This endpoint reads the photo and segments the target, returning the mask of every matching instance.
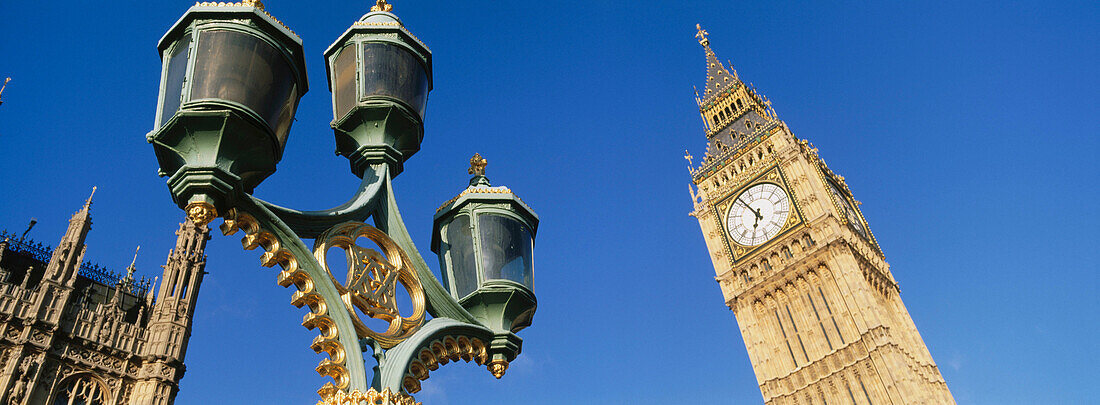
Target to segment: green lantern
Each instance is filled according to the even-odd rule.
[[[419,150],[423,135],[423,122],[428,95],[432,87],[431,51],[406,29],[398,18],[386,8],[377,7],[358,20],[325,51],[329,87],[332,93],[334,119],[331,124],[336,137],[336,153],[349,159],[353,173],[362,178],[364,170],[373,163],[384,163],[390,166],[391,177],[398,175],[403,169],[403,163]]]
[[[470,173],[474,174],[469,187],[442,207],[435,215],[431,248],[439,257],[444,284],[452,296],[465,308],[487,326],[497,332],[516,332],[530,325],[537,305],[533,289],[533,246],[539,220],[534,211],[524,203],[506,187],[492,187],[484,174],[486,160],[476,154],[471,161]]]
[[[170,176],[168,183],[175,202],[193,217],[214,218],[218,210],[231,204],[235,192],[251,193],[255,187],[273,172],[282,155],[299,100],[308,89],[301,39],[264,10],[260,1],[245,1],[237,3],[199,3],[189,9],[161,40],[158,46],[163,64],[155,129],[147,135],[147,140],[153,144],[162,176]]]

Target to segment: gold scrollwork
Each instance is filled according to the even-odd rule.
[[[412,396],[398,392],[390,392],[387,388],[380,392],[371,387],[368,391],[364,392],[357,390],[347,393],[343,391],[334,391],[323,397],[316,405],[359,405],[364,403],[372,405],[376,404],[397,405],[421,405],[421,402],[416,402]]]
[[[261,266],[271,267],[278,263],[283,269],[278,276],[278,284],[284,287],[295,285],[298,291],[293,293],[291,303],[297,307],[307,306],[311,309],[304,319],[302,325],[309,329],[319,329],[320,335],[314,338],[311,347],[317,353],[328,353],[329,359],[323,359],[315,369],[320,374],[332,377],[335,383],[326,383],[319,392],[332,392],[346,389],[349,385],[350,377],[346,365],[346,354],[339,340],[339,333],[335,322],[328,314],[328,307],[325,301],[314,289],[314,279],[299,267],[298,260],[288,249],[282,248],[282,244],[274,234],[261,228],[257,220],[250,215],[234,208],[228,211],[220,228],[224,235],[232,235],[241,229],[246,233],[242,240],[243,249],[250,250],[263,247],[265,252],[261,257]]]
[[[409,393],[419,392],[421,388],[420,382],[429,378],[429,371],[434,371],[440,366],[452,361],[463,360],[467,362],[473,361],[479,365],[486,365],[495,376],[492,363],[497,363],[503,361],[501,358],[490,363],[486,344],[477,338],[447,336],[441,339],[433,341],[420,350],[417,356],[410,364],[404,376],[402,386]],[[507,362],[504,362],[504,367],[507,368]],[[503,371],[499,374],[503,376]]]
[[[393,347],[416,332],[424,324],[426,309],[424,291],[420,280],[410,260],[404,251],[383,232],[367,224],[356,222],[345,222],[332,227],[315,240],[314,254],[320,264],[329,275],[341,296],[359,337],[373,339],[386,349]],[[333,275],[326,262],[326,252],[333,247],[344,249],[348,263],[346,283],[342,285]],[[395,287],[399,282],[407,291],[412,302],[412,314],[406,317],[401,315],[397,307]],[[357,309],[369,317],[390,322],[385,332],[379,333],[367,327],[356,313]],[[365,237],[382,248],[382,253],[358,246],[355,241],[361,237]]]

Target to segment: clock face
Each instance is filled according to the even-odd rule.
[[[772,183],[762,183],[750,187],[736,197],[728,212],[726,224],[728,233],[734,242],[743,246],[754,246],[762,244],[777,235],[783,228],[790,214],[790,201],[788,195],[782,187]]]
[[[834,197],[842,207],[848,223],[852,226],[855,231],[863,237],[867,239],[867,232],[859,218],[855,209],[849,201],[830,180],[829,185],[830,189]]]

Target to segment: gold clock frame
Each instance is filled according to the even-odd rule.
[[[768,247],[783,236],[796,229],[805,223],[798,200],[777,163],[765,169],[758,175],[740,185],[732,191],[717,198],[711,208],[716,217],[721,229],[721,233],[725,244],[725,252],[732,264],[736,264],[746,257],[760,250]],[[779,185],[787,194],[793,208],[785,223],[778,233],[767,241],[755,246],[744,246],[733,241],[730,237],[727,224],[728,218],[726,214],[736,197],[749,188],[762,183],[771,183]]]

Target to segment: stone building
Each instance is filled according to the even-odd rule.
[[[133,262],[122,276],[83,261],[86,237],[91,227],[90,198],[70,219],[68,229],[54,250],[7,233],[0,234],[0,405],[45,404],[119,405],[128,404],[172,404],[185,369],[184,361],[198,290],[204,274],[205,259],[204,248],[209,236],[208,228],[186,221],[180,225],[176,244],[167,259],[159,287],[155,292],[153,280],[135,280]]]
[[[776,114],[765,97],[741,80],[735,70],[726,68],[710,48],[706,32],[700,28],[697,36],[706,53],[707,85],[696,98],[706,129],[708,148],[700,166],[691,168],[693,212],[701,227],[725,302],[735,315],[765,404],[954,404],[951,393],[899,295],[900,289],[843,176],[831,171],[810,142],[795,137]]]

